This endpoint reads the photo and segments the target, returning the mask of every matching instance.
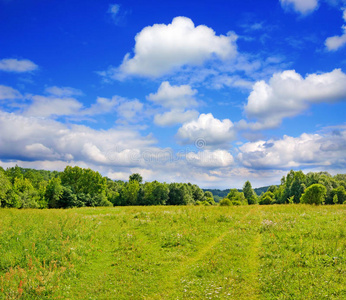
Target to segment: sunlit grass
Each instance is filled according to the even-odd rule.
[[[326,206],[283,205],[278,206],[208,207],[136,207],[90,208],[63,210],[0,210],[0,299],[219,299],[346,299],[346,238],[345,219],[346,205]]]

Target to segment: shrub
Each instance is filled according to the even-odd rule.
[[[232,204],[232,203],[228,198],[224,198],[224,199],[220,201],[220,206],[231,206]]]
[[[315,205],[323,204],[326,194],[327,190],[326,187],[320,184],[313,184],[307,188],[302,196],[301,195],[300,201],[301,203],[310,204],[317,204]]]

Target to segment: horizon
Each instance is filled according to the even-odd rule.
[[[259,3],[252,1],[177,1],[173,3],[149,1],[87,1],[37,1],[0,0],[0,165],[5,169],[16,165],[26,168],[62,171],[68,165],[92,169],[113,180],[127,180],[132,173],[141,173],[144,181],[177,182],[192,182],[204,189],[218,189],[241,188],[248,179],[255,188],[279,184],[281,178],[291,170],[301,170],[305,173],[326,171],[333,175],[346,172],[346,118],[346,0],[270,0]]]

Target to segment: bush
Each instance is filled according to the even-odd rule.
[[[231,205],[234,206],[240,206],[244,204],[240,201],[238,200],[233,200],[232,202],[231,200]]]
[[[262,205],[268,205],[272,204],[273,200],[270,196],[266,195],[260,199],[259,204]]]
[[[224,198],[224,199],[220,201],[220,206],[231,206],[232,204],[232,203],[228,198]]]
[[[306,204],[317,204],[315,205],[323,204],[326,194],[327,190],[326,187],[320,184],[314,184],[306,188],[306,189],[303,195],[301,196],[300,201],[301,203]]]

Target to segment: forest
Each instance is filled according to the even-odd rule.
[[[257,192],[263,190],[259,196],[249,181],[245,182],[242,190],[231,188],[226,196],[216,192],[214,196],[212,192],[217,190],[203,190],[195,184],[187,183],[161,183],[157,181],[143,183],[141,174],[135,173],[129,177],[129,181],[113,180],[103,176],[98,172],[85,168],[67,166],[63,172],[29,169],[16,166],[5,170],[0,167],[0,207],[27,208],[66,208],[77,207],[153,205],[220,205],[224,206],[239,205],[249,205],[258,204],[262,205],[296,203],[321,204],[341,204],[346,203],[346,174],[340,174],[333,176],[326,172],[312,172],[305,174],[301,171],[290,171],[286,176],[282,177],[280,185],[273,185],[265,188],[258,188]]]

